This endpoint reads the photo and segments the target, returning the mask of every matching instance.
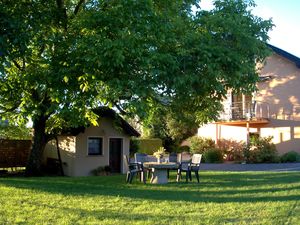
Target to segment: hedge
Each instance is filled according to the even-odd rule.
[[[139,139],[134,139],[134,141],[138,147],[138,149],[137,151],[141,153],[145,153],[151,155],[153,154],[153,152],[157,151],[158,148],[163,146],[162,144],[162,140],[158,138],[137,138]]]

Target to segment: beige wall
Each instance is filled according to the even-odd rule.
[[[124,154],[129,155],[129,143],[130,137],[124,134],[121,130],[117,129],[113,126],[112,120],[104,118],[99,122],[99,126],[93,126],[86,128],[85,132],[80,134],[76,136],[76,151],[74,165],[74,176],[86,176],[91,175],[90,172],[94,169],[98,168],[100,166],[104,166],[109,165],[109,138],[123,138],[123,144],[122,155]],[[87,151],[87,143],[88,137],[103,137],[103,156],[88,156]],[[125,166],[123,162],[123,157],[121,157],[122,162],[122,166],[121,171],[125,174]]]
[[[198,136],[204,137],[206,138],[210,138],[216,141],[216,136],[220,139],[234,140],[239,141],[245,141],[246,143],[247,137],[247,131],[246,127],[231,126],[223,125],[212,124],[208,124],[204,126],[203,126],[198,129]],[[257,128],[250,128],[249,132],[257,132]]]
[[[270,119],[270,123],[265,127],[261,129],[260,133],[262,137],[266,137],[271,136],[273,137],[273,143],[275,144],[278,151],[281,154],[285,153],[289,151],[296,151],[300,153],[300,121],[282,120],[274,119]]]
[[[258,132],[261,137],[267,137],[271,136],[273,137],[272,141],[275,145],[277,150],[280,155],[285,153],[289,151],[296,151],[300,153],[300,121],[291,121],[274,119],[270,119],[270,123],[266,126],[259,129],[255,128],[250,128],[250,132]],[[246,142],[247,138],[247,132],[245,127],[218,125],[218,130],[216,127],[216,124],[208,124],[198,129],[198,136],[209,138],[211,138],[216,142],[217,129],[218,131],[218,139],[229,139],[237,141],[242,141]]]
[[[292,120],[300,120],[300,69],[296,67],[295,63],[292,62],[283,57],[276,54],[274,54],[267,58],[264,66],[260,73],[264,76],[272,76],[273,78],[268,81],[258,83],[258,88],[259,90],[255,98],[259,101],[266,102],[270,105],[270,115],[272,118]]]
[[[273,137],[273,141],[276,145],[277,149],[281,154],[292,150],[300,152],[300,135],[299,133],[300,125],[300,70],[294,63],[279,55],[274,53],[273,55],[267,58],[264,66],[260,73],[264,76],[270,76],[273,78],[268,81],[258,83],[258,92],[255,98],[259,101],[267,102],[269,104],[271,117],[270,122],[267,126],[261,129],[261,137],[271,136]]]
[[[114,127],[111,119],[102,118],[98,126],[93,126],[86,128],[84,133],[81,133],[76,136],[59,136],[59,145],[61,152],[62,161],[65,175],[70,176],[87,176],[91,175],[91,171],[101,166],[109,165],[109,138],[122,138],[123,142],[122,148],[122,155],[124,154],[129,155],[129,147],[130,137],[124,134],[121,130]],[[88,156],[87,147],[87,143],[88,137],[103,137],[103,156]],[[44,154],[44,161],[46,162],[47,157],[58,158],[57,156],[56,141],[50,141],[47,145]],[[121,169],[122,173],[125,173],[125,166],[123,160],[123,155],[121,157],[122,163]]]
[[[68,176],[74,176],[74,171],[73,171],[75,155],[75,151],[76,145],[75,146],[76,137],[74,136],[60,136],[59,138],[58,136],[59,146],[60,152],[63,165],[64,174]],[[57,152],[56,141],[52,139],[46,146],[44,154],[44,163],[46,163],[47,158],[58,158]]]
[[[259,132],[261,137],[265,137],[272,136],[277,149],[280,154],[290,151],[296,151],[300,153],[300,69],[292,62],[281,56],[274,53],[273,55],[267,58],[263,67],[260,73],[263,76],[270,76],[273,78],[268,81],[258,83],[258,91],[255,98],[258,101],[268,103],[270,110],[270,123],[267,125],[257,130],[253,128],[249,132]],[[247,139],[246,127],[239,127],[219,125],[218,132],[218,138],[232,139],[239,141],[246,141]],[[210,137],[215,140],[216,138],[216,124],[209,124],[199,128],[198,133],[199,136]]]

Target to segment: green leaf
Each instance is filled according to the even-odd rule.
[[[63,79],[65,83],[68,83],[69,80],[67,76],[63,76],[65,77]]]

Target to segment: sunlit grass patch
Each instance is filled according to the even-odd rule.
[[[175,183],[175,174],[171,175],[170,183],[166,185],[141,184],[137,179],[130,185],[125,183],[125,177],[120,175],[101,177],[82,177],[78,178],[60,177],[50,177],[28,178],[22,177],[0,178],[0,224],[14,224],[18,223],[29,224],[285,224],[298,224],[300,220],[300,209],[299,205],[300,193],[300,174],[295,172],[201,172],[201,184],[194,182],[186,183]]]

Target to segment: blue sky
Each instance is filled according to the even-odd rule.
[[[254,0],[257,6],[253,10],[253,14],[254,14],[263,18],[266,19],[272,18],[273,22],[275,26],[272,31],[269,32],[269,36],[270,38],[269,43],[290,53],[296,55],[294,56],[300,57],[300,0]],[[201,0],[200,6],[204,9],[210,9],[213,7],[212,0]]]

